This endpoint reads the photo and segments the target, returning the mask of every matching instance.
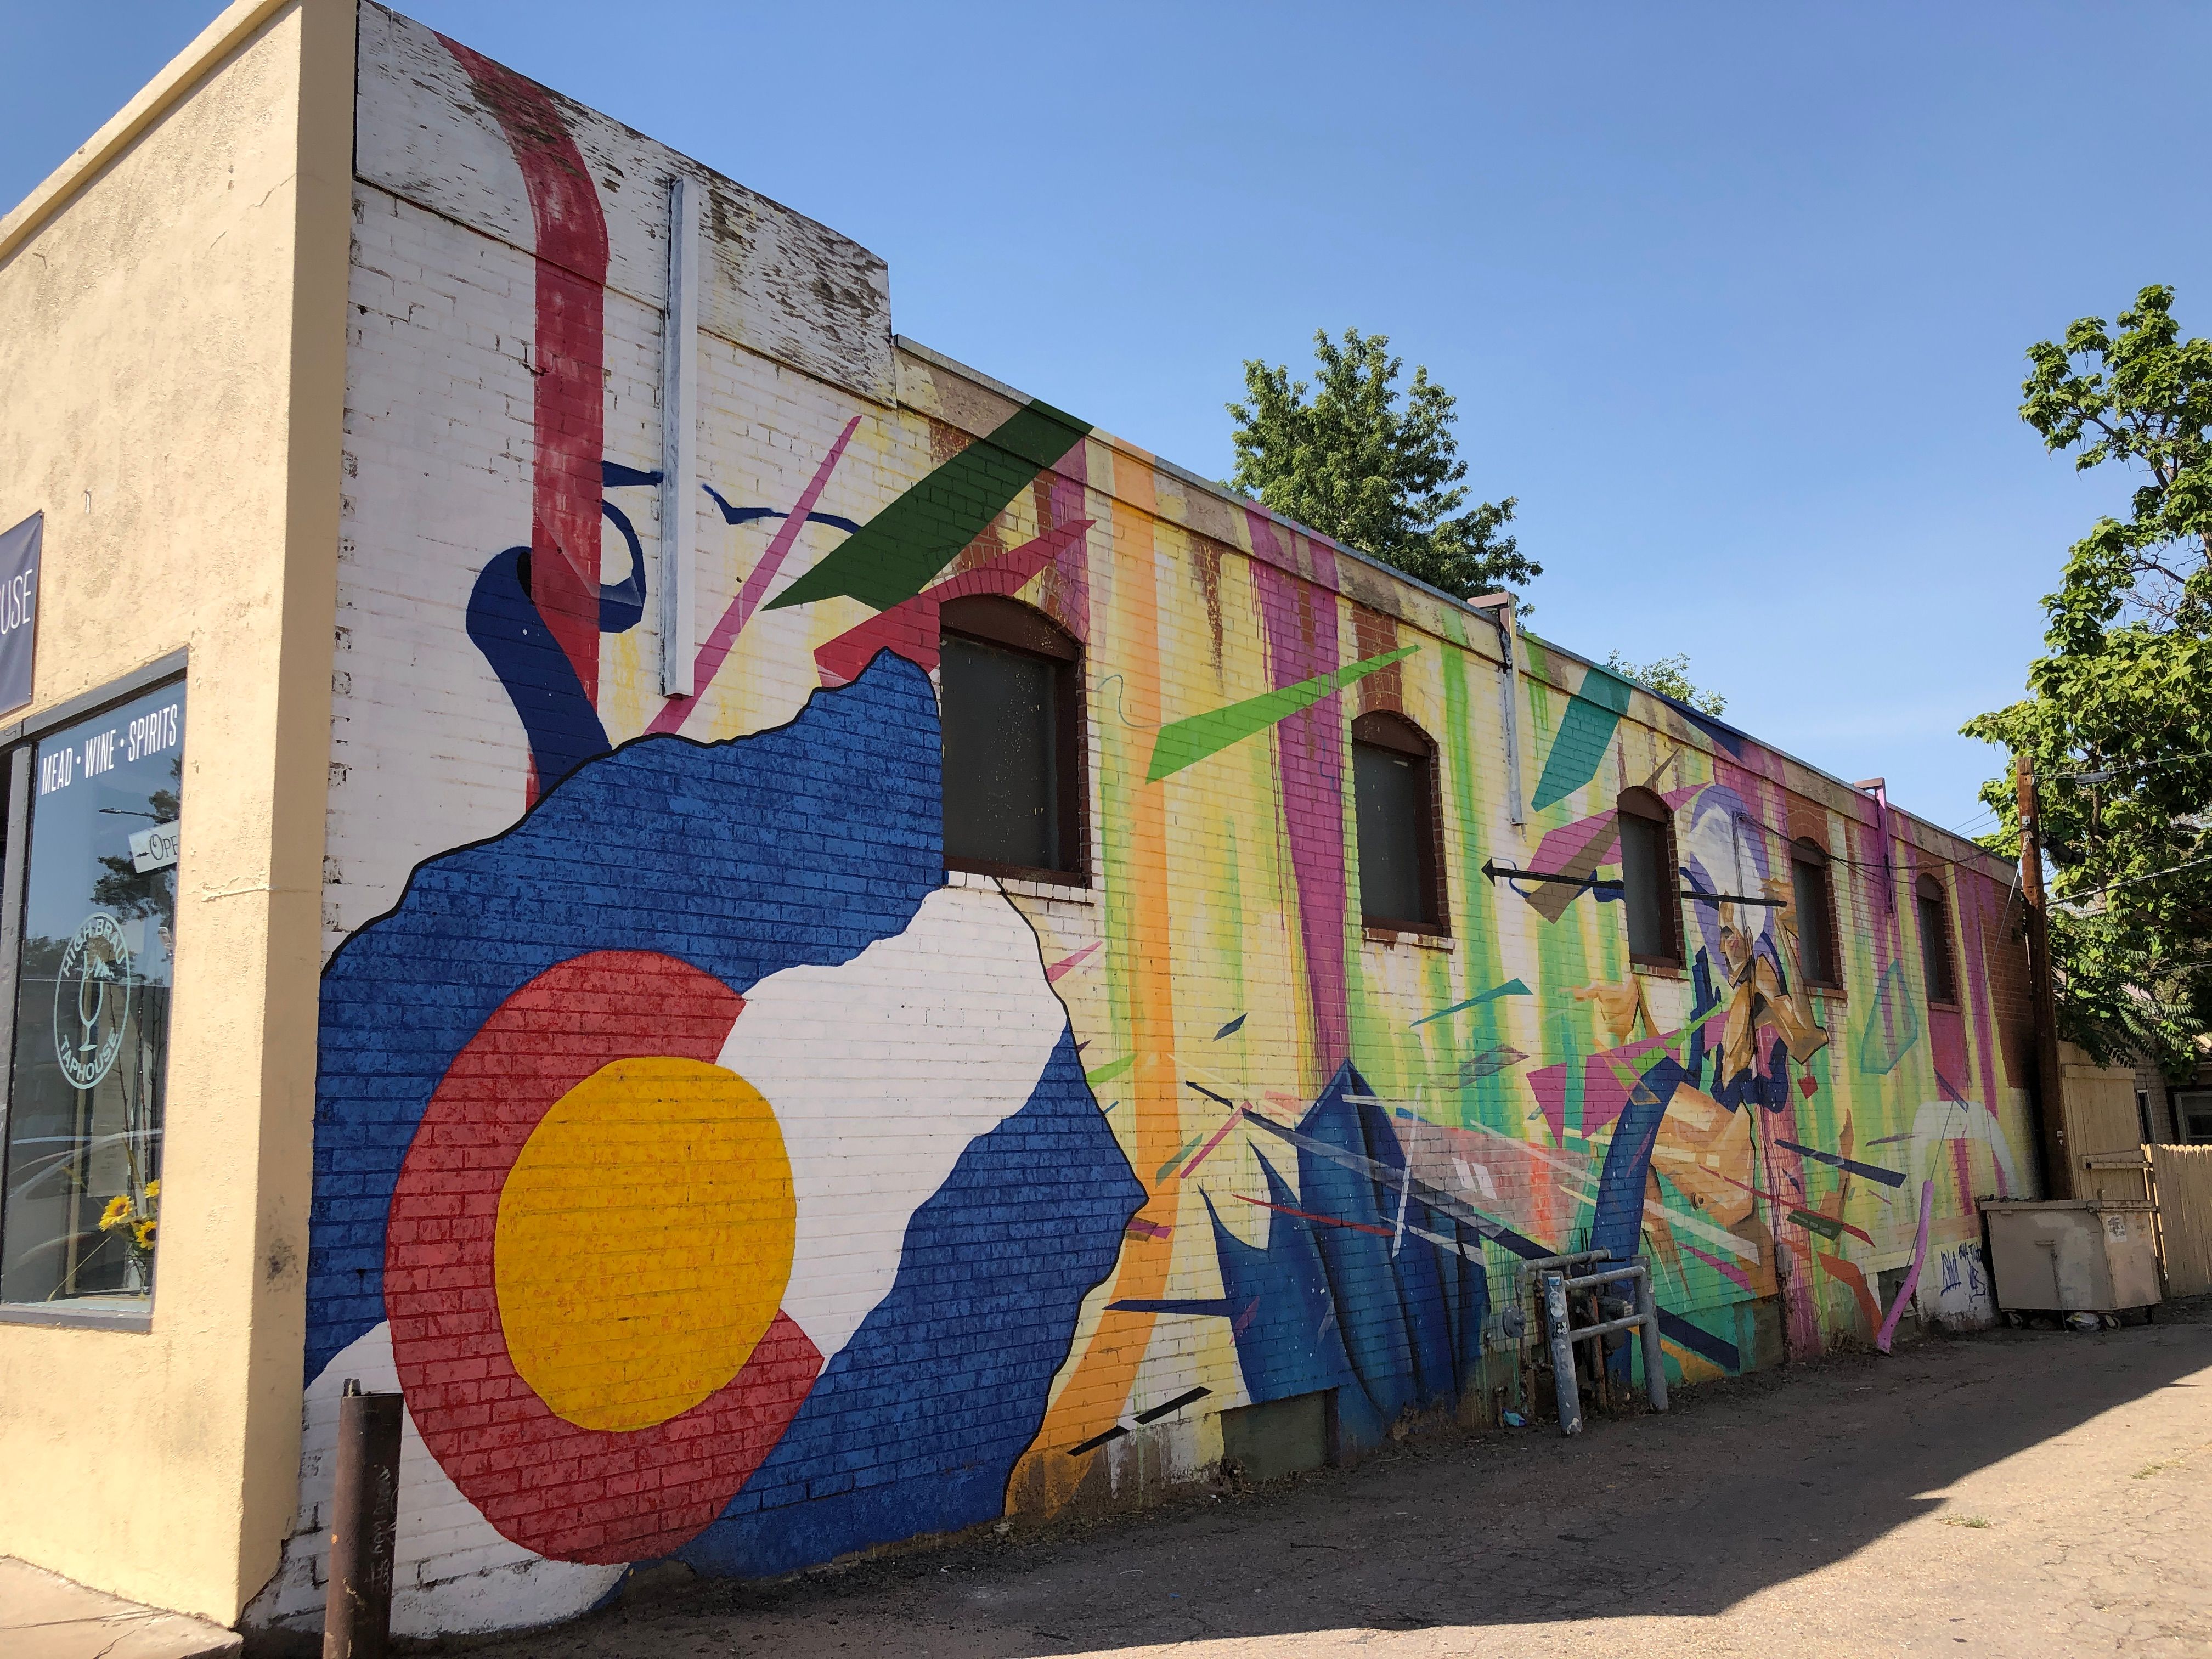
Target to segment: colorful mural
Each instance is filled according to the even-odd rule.
[[[704,335],[696,697],[659,695],[656,221],[641,179],[677,158],[420,27],[364,9],[349,523],[337,699],[301,1526],[258,1617],[306,1616],[337,1391],[349,1376],[407,1397],[398,1627],[417,1632],[526,1623],[585,1607],[641,1560],[750,1576],[1071,1503],[1125,1501],[1218,1462],[1222,1411],[1326,1390],[1347,1454],[1432,1411],[1485,1421],[1521,1395],[1530,1344],[1522,1264],[1571,1249],[1651,1258],[1673,1380],[1696,1382],[1851,1339],[1887,1342],[1904,1309],[1985,1319],[1974,1200],[2024,1190],[2019,970],[2002,871],[1962,843],[1540,641],[1515,678],[1533,792],[1511,804],[1491,624],[914,346],[872,368],[847,316],[747,297],[763,246],[828,247],[831,234],[750,198],[751,229],[718,254],[726,320]],[[940,842],[939,612],[975,594],[1019,599],[1081,644],[1088,860],[1080,881],[948,873]],[[1352,719],[1395,714],[1434,742],[1445,927],[1420,937],[1364,925],[1351,787]],[[1616,803],[1634,787],[1669,811],[1685,896],[1679,971],[1629,960]],[[1787,847],[1808,840],[1829,859],[1842,983],[1806,983]],[[1929,1003],[1909,892],[1930,871],[1952,895],[1960,1002]],[[409,284],[462,270],[479,357],[416,325]],[[461,385],[501,388],[504,414],[474,413]]]

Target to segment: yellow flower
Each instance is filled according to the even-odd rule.
[[[118,1194],[109,1200],[103,1212],[99,1223],[100,1229],[104,1231],[111,1231],[131,1220],[133,1206],[127,1196]]]
[[[161,1188],[161,1181],[157,1178],[147,1183],[144,1196],[149,1200],[158,1200]]]
[[[137,1247],[142,1250],[151,1250],[157,1224],[155,1220],[149,1218],[138,1222],[134,1225],[133,1231]]]

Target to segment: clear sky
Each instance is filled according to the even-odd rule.
[[[2173,283],[2185,328],[2212,333],[2212,219],[2201,182],[2212,9],[2169,4],[1530,5],[801,5],[413,0],[411,15],[863,242],[887,258],[899,330],[1209,477],[1225,476],[1243,359],[1308,363],[1316,326],[1383,332],[1461,398],[1460,441],[1480,497],[1519,496],[1522,545],[1547,568],[1531,590],[1536,630],[1588,655],[1691,653],[1692,678],[1726,694],[1730,720],[1845,779],[1884,774],[1899,805],[1964,826],[1999,757],[1954,734],[1963,719],[2015,697],[2066,546],[2126,495],[2122,477],[2077,477],[2015,417],[2024,347],[2089,313],[2110,317],[2145,283]],[[0,1],[0,202],[19,199],[214,15],[214,0]]]

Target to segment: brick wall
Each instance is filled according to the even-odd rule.
[[[771,1574],[923,1534],[1147,1497],[1219,1463],[1224,1411],[1322,1394],[1344,1456],[1425,1415],[1532,1408],[1522,1263],[1597,1244],[1653,1261],[1673,1380],[1693,1382],[1876,1332],[1915,1267],[1918,1311],[1964,1323],[1988,1317],[1973,1201],[2030,1187],[2025,991],[2007,872],[1969,845],[1538,640],[1514,679],[1530,811],[1509,801],[1498,638],[1488,621],[889,331],[879,260],[726,180],[709,180],[695,532],[701,691],[688,707],[659,696],[662,181],[695,165],[373,8],[365,14],[308,1352],[308,1440],[296,1537],[257,1618],[306,1620],[315,1603],[331,1397],[349,1374],[407,1393],[400,1627],[487,1629],[586,1607],[635,1562],[675,1555],[711,1572]],[[937,605],[972,592],[1015,597],[1079,641],[1085,859],[1073,879],[946,873],[939,842]],[[1364,708],[1399,714],[1431,740],[1447,931],[1428,936],[1364,923],[1349,724]],[[1794,838],[1828,854],[1844,982],[1806,988],[1788,905],[1686,903],[1681,967],[1632,969],[1621,915],[1614,804],[1632,787],[1668,803],[1684,878],[1705,892],[1786,900]],[[1924,874],[1945,892],[1957,1001],[1930,1002],[1912,894]],[[589,430],[603,451],[596,500],[573,457]],[[1486,863],[1601,884],[1493,881]]]

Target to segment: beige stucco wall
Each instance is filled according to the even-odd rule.
[[[275,1566],[295,1489],[307,1200],[310,1180],[319,916],[339,481],[355,34],[352,0],[240,0],[77,158],[0,228],[0,526],[46,514],[34,713],[181,648],[191,654],[159,1292],[146,1334],[0,1323],[0,1549],[137,1599],[230,1620]]]

